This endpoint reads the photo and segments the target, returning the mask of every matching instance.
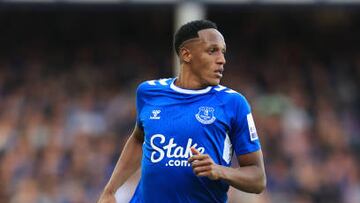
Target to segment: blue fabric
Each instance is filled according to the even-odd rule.
[[[198,177],[194,174],[190,165],[187,160],[191,155],[190,147],[194,147],[202,153],[209,154],[215,163],[230,167],[233,150],[238,155],[254,152],[260,149],[260,144],[256,134],[255,126],[251,124],[251,112],[250,107],[244,96],[230,89],[220,85],[197,91],[178,88],[173,84],[175,78],[142,82],[137,89],[137,123],[144,131],[144,136],[141,178],[131,202],[158,203],[178,202],[205,203],[226,202],[229,185],[222,181],[214,181],[204,177]]]

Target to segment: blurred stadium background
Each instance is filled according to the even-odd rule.
[[[95,202],[109,177],[125,141],[130,133],[135,121],[134,90],[140,81],[157,78],[172,77],[174,70],[172,44],[173,29],[180,23],[191,18],[205,17],[216,22],[225,37],[228,50],[223,84],[243,93],[251,103],[264,152],[268,181],[267,191],[258,196],[229,190],[229,203],[360,203],[360,155],[359,112],[360,54],[360,5],[357,1],[313,0],[302,1],[280,0],[243,0],[180,2],[168,0],[147,1],[85,0],[0,0],[0,203],[82,203]],[[117,192],[118,202],[128,202],[138,179],[136,174]]]

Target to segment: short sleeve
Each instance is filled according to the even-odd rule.
[[[236,155],[240,155],[258,151],[261,147],[259,139],[257,133],[250,106],[244,96],[239,95],[231,106],[235,112],[234,117],[232,122],[232,126],[230,134],[230,138],[235,151]]]
[[[141,111],[143,107],[145,102],[144,101],[144,83],[142,83],[137,87],[136,94],[136,120],[137,124],[139,127],[143,127],[140,115],[141,115]]]

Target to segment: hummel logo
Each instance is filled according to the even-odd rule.
[[[153,110],[152,112],[152,116],[151,114],[150,119],[160,119],[160,116],[157,115],[160,114],[161,110]]]

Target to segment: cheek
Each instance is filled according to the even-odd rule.
[[[202,65],[201,69],[203,73],[209,73],[207,72],[211,71],[211,67],[213,63],[212,64],[212,59],[209,57],[204,57],[202,61]]]
[[[194,68],[193,72],[198,75],[198,76],[203,77],[207,75],[208,75],[211,70],[212,63],[213,59],[208,55],[207,54],[203,54],[195,57],[193,61]]]
[[[210,65],[212,60],[211,56],[210,56],[206,54],[202,54],[202,55],[198,57],[197,63],[201,65],[202,65],[202,69],[208,69]]]

